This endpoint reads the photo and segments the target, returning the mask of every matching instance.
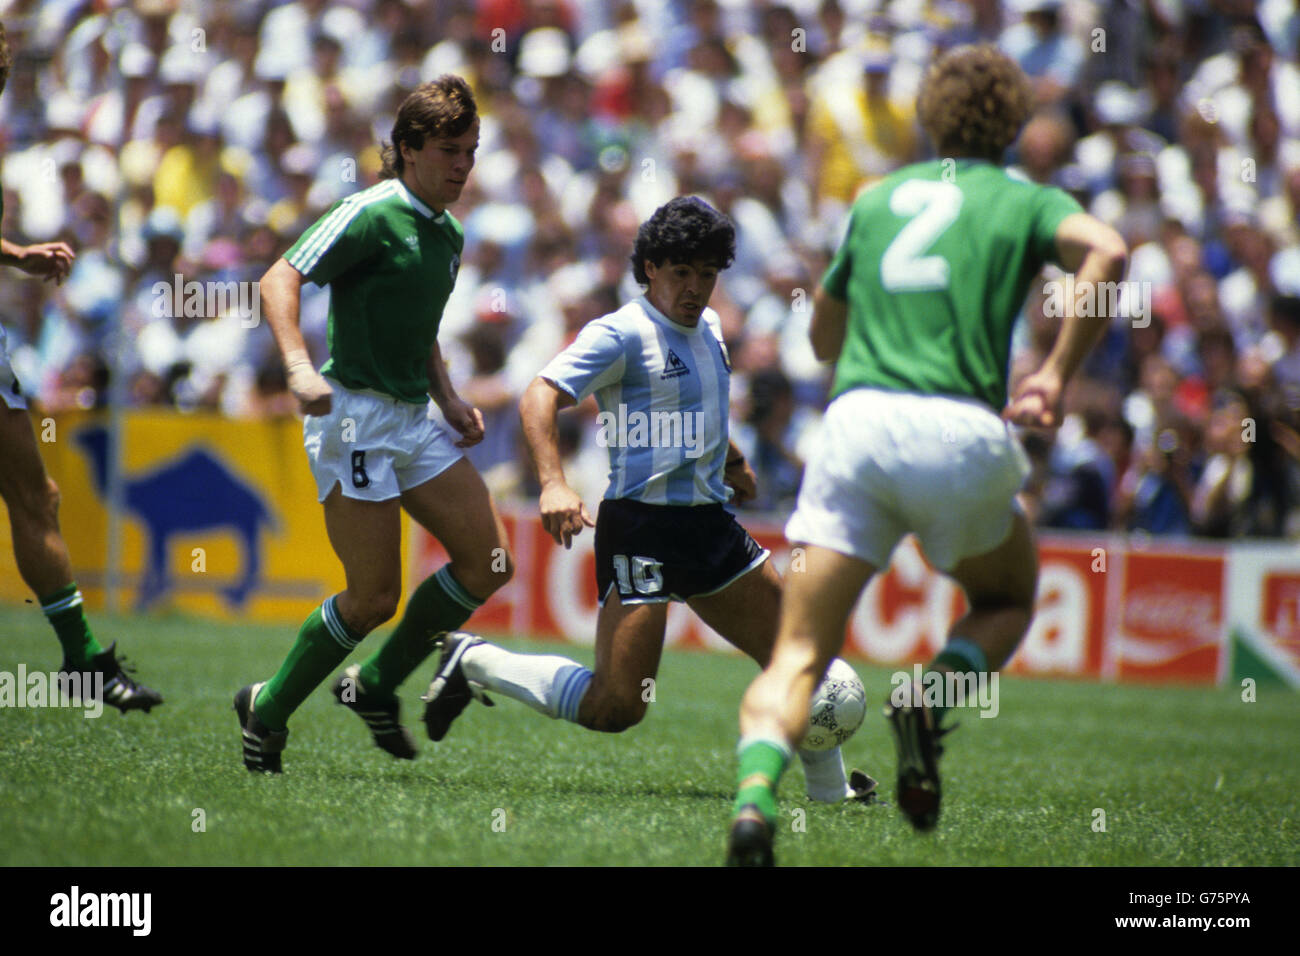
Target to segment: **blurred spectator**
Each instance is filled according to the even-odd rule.
[[[745,506],[752,510],[770,512],[787,512],[792,509],[802,477],[803,463],[793,449],[792,425],[796,406],[790,381],[777,369],[767,369],[756,374],[751,380],[744,423],[735,429],[733,438],[754,470],[757,481],[757,496]]]
[[[807,122],[808,167],[812,170],[816,201],[830,202],[833,209],[844,210],[862,186],[917,158],[918,140],[914,105],[894,100],[888,93],[890,71],[894,61],[888,47],[877,40],[860,57],[847,59],[837,71],[825,70],[817,80]],[[856,78],[848,71],[856,58],[859,72]]]
[[[1216,393],[1206,435],[1207,460],[1192,499],[1191,512],[1194,529],[1198,534],[1221,538],[1237,536],[1246,530],[1247,513],[1246,504],[1252,496],[1255,479],[1246,436],[1249,431],[1251,439],[1255,439],[1253,423],[1248,420],[1246,403],[1240,396],[1228,391]]]
[[[1079,413],[1068,416],[1050,456],[1047,480],[1043,490],[1041,522],[1044,526],[1076,530],[1106,530],[1110,525],[1111,498],[1116,484],[1115,463],[1099,443],[1100,435],[1108,420],[1105,410],[1093,401]]]
[[[1193,531],[1189,506],[1192,495],[1192,480],[1190,472],[1190,457],[1184,439],[1190,428],[1185,422],[1179,427],[1167,426],[1160,429],[1148,445],[1139,444],[1130,469],[1122,481],[1118,504],[1118,512],[1127,530],[1161,534],[1187,535]]]
[[[1039,106],[1055,106],[1073,96],[1082,71],[1085,52],[1082,44],[1063,29],[1061,14],[1062,0],[1015,0],[1014,7],[1022,16],[1024,20],[1007,28],[1001,36],[999,44],[1004,52],[1018,63],[1030,79]]]

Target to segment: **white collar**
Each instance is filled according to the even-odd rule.
[[[706,323],[703,310],[695,326],[690,326],[679,323],[670,318],[659,310],[651,303],[646,294],[642,294],[639,299],[644,309],[651,318],[687,335],[699,334]]]
[[[432,209],[410,190],[399,176],[395,179],[399,192],[408,203],[425,217],[430,219],[436,223],[443,221],[446,212],[435,214]]]

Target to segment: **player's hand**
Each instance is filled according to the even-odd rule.
[[[1002,414],[1004,420],[1023,426],[1045,428],[1057,428],[1061,422],[1061,406],[1064,384],[1058,374],[1047,370],[1039,370],[1022,380]]]
[[[559,481],[543,487],[539,501],[539,508],[544,529],[552,536],[557,543],[570,550],[573,537],[581,533],[583,527],[595,527],[594,523],[581,499],[571,488]]]
[[[730,502],[739,505],[754,499],[757,493],[757,482],[755,474],[745,458],[741,458],[738,462],[724,468],[724,482],[733,489],[734,494]]]
[[[484,419],[480,410],[459,398],[452,398],[440,406],[446,421],[462,435],[462,439],[454,444],[459,448],[468,448],[481,442],[485,435]]]
[[[75,255],[69,246],[62,242],[51,242],[30,245],[23,248],[21,258],[15,264],[16,268],[30,275],[60,284],[68,277]]]
[[[298,402],[300,411],[304,415],[324,416],[330,413],[332,406],[332,389],[326,379],[316,371],[308,360],[291,365],[287,370],[287,377],[289,390]]]

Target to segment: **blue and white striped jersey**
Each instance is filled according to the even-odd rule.
[[[729,363],[716,312],[707,308],[694,329],[671,321],[642,296],[616,311],[587,324],[572,343],[538,374],[579,401],[594,393],[599,408],[597,440],[610,449],[610,480],[605,499],[625,498],[662,505],[697,505],[728,502],[733,492],[722,480],[728,446]]]

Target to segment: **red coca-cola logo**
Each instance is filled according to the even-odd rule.
[[[1281,641],[1300,643],[1300,575],[1292,573],[1271,573],[1264,578],[1263,587],[1264,597],[1260,625]]]
[[[1177,636],[1214,641],[1218,632],[1221,614],[1219,595],[1172,586],[1162,585],[1131,591],[1125,597],[1123,617],[1126,630],[1152,636]]]

